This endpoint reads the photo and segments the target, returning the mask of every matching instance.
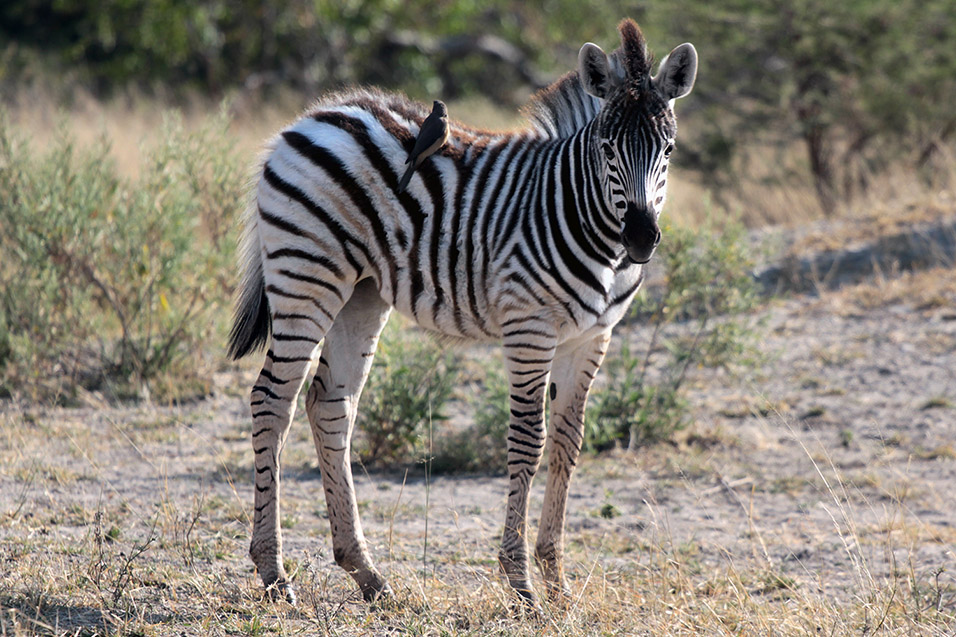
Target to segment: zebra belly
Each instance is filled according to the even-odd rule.
[[[435,285],[429,276],[414,271],[416,264],[407,261],[401,271],[406,275],[400,278],[395,295],[380,287],[382,297],[391,302],[395,310],[422,328],[456,339],[475,341],[495,341],[501,337],[501,330],[493,316],[487,313],[479,317],[472,308],[472,304],[478,305],[479,312],[486,309],[484,290],[476,290],[470,296],[467,289],[467,275],[463,271],[458,275],[465,278],[465,285],[451,287],[448,283]],[[414,284],[415,277],[420,277],[423,283],[420,287]]]

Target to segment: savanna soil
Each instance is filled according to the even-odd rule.
[[[755,318],[763,321],[763,360],[743,374],[697,369],[690,394],[694,422],[670,444],[582,459],[573,484],[566,527],[571,590],[599,585],[611,590],[634,574],[654,574],[662,563],[675,565],[699,591],[726,581],[745,582],[751,594],[785,595],[789,590],[847,605],[904,581],[952,615],[956,598],[956,270],[944,267],[768,303]],[[147,405],[108,407],[91,394],[82,408],[52,408],[6,401],[0,407],[0,604],[68,628],[100,625],[125,608],[147,625],[201,625],[210,605],[227,613],[222,625],[243,631],[242,613],[228,614],[258,594],[258,583],[247,556],[253,493],[247,393],[255,371],[252,363],[218,375],[213,397],[178,408]],[[369,546],[381,569],[399,589],[444,585],[471,594],[504,596],[495,559],[508,487],[504,476],[435,476],[425,482],[422,464],[397,472],[368,472],[356,464],[356,486]],[[305,605],[319,597],[341,605],[355,601],[353,582],[333,562],[324,498],[308,429],[301,407],[283,455],[282,525],[288,566],[299,575]],[[629,339],[635,352],[647,344],[650,329],[635,325],[619,330],[614,342]],[[535,481],[531,510],[540,511],[544,475]]]

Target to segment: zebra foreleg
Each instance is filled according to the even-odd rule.
[[[566,351],[559,351],[553,365],[549,389],[551,400],[550,443],[547,484],[535,549],[535,555],[546,584],[550,601],[558,601],[567,595],[563,561],[563,536],[567,501],[572,473],[576,465],[583,440],[585,407],[592,382],[604,358],[610,338],[610,331]]]
[[[332,536],[334,559],[358,584],[366,601],[371,601],[391,591],[387,583],[373,564],[362,529],[350,465],[350,444],[360,395],[371,367],[379,336],[390,314],[390,306],[381,300],[370,280],[359,285],[336,319],[326,338],[315,377],[307,395],[306,407],[320,464]]]
[[[510,386],[510,418],[508,444],[509,493],[499,562],[512,587],[524,601],[537,608],[537,599],[532,588],[529,562],[528,527],[527,523],[530,487],[543,453],[546,436],[544,420],[544,399],[554,351],[554,340],[540,335],[535,328],[513,329],[514,337],[505,337],[505,354]]]
[[[250,555],[270,596],[283,595],[291,604],[296,602],[282,562],[282,543],[279,525],[280,471],[279,459],[286,435],[294,414],[295,402],[309,368],[315,349],[324,332],[314,322],[298,319],[290,320],[279,318],[273,321],[273,340],[263,368],[251,393],[252,429],[252,442],[254,451],[255,485],[253,531],[250,547]]]

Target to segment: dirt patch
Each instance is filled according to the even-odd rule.
[[[683,454],[664,456],[660,468],[641,460],[647,481],[637,490],[640,502],[664,502],[661,521],[650,520],[682,542],[697,541],[704,561],[750,558],[765,561],[811,586],[824,586],[828,595],[856,595],[863,579],[889,577],[895,569],[911,569],[919,577],[956,564],[953,546],[956,535],[956,497],[950,485],[956,474],[956,294],[949,290],[949,302],[920,310],[904,302],[853,312],[852,291],[779,302],[766,311],[767,334],[761,347],[772,357],[746,379],[730,379],[718,373],[700,375],[694,397],[697,420]],[[951,270],[924,272],[925,277],[949,277]],[[652,504],[645,504],[646,516],[652,514]]]

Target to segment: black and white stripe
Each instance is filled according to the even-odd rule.
[[[278,458],[295,401],[319,342],[325,337],[322,359],[307,402],[325,482],[337,561],[351,571],[368,598],[387,590],[364,545],[348,463],[348,449],[358,400],[380,330],[392,307],[427,329],[456,338],[503,342],[511,390],[511,417],[507,459],[512,483],[500,561],[514,588],[531,600],[526,536],[527,494],[545,445],[544,395],[548,387],[559,410],[552,419],[554,442],[568,451],[552,459],[556,475],[570,476],[582,438],[584,402],[603,356],[611,327],[621,318],[641,282],[643,257],[650,258],[666,185],[667,158],[676,132],[671,102],[690,90],[686,55],[680,68],[662,65],[658,77],[651,79],[642,37],[633,22],[621,24],[623,47],[608,58],[594,44],[583,47],[579,69],[539,95],[530,106],[532,125],[525,131],[505,133],[482,131],[451,122],[449,142],[420,165],[404,193],[396,190],[427,108],[402,97],[367,89],[328,96],[271,141],[248,219],[243,284],[229,351],[236,358],[270,342],[264,368],[252,392],[256,469],[256,514],[251,553],[265,582],[288,592],[278,529]],[[559,547],[568,481],[549,482],[547,537],[536,546],[555,590],[563,586]]]

